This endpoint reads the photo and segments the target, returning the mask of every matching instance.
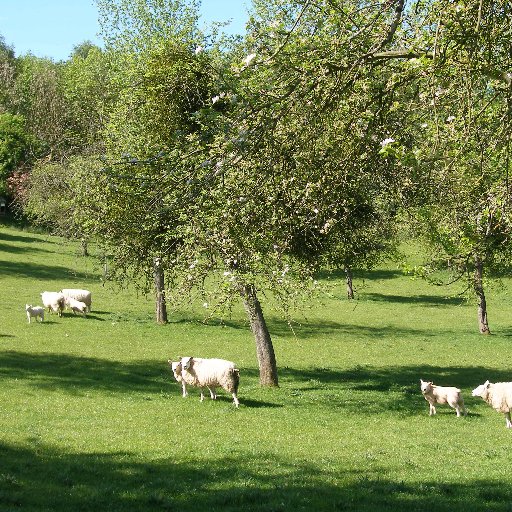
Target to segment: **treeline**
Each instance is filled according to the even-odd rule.
[[[479,332],[489,333],[483,279],[509,269],[512,221],[509,177],[512,106],[512,55],[509,48],[512,7],[507,0],[385,0],[373,2],[350,0],[254,0],[245,37],[226,38],[217,26],[206,32],[199,29],[197,1],[139,0],[97,0],[105,45],[79,44],[67,61],[57,63],[29,55],[17,57],[4,40],[0,46],[0,187],[26,216],[66,237],[99,242],[108,261],[110,278],[156,288],[158,321],[166,321],[166,305],[201,292],[207,312],[213,311],[242,297],[256,341],[262,384],[277,385],[277,373],[272,344],[259,299],[263,292],[271,291],[284,311],[315,286],[314,276],[321,269],[345,269],[350,293],[351,269],[369,267],[394,252],[404,230],[425,242],[425,265],[413,270],[435,282],[445,276],[462,282],[477,296]]]

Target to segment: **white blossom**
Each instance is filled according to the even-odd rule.
[[[456,117],[452,115],[453,116],[449,116],[446,120],[446,122],[450,123],[451,122],[455,120],[456,118]]]
[[[382,147],[384,147],[396,141],[392,138],[387,138],[380,142]]]
[[[247,56],[246,57],[243,61],[246,67],[247,66],[251,63],[251,62],[256,56],[256,54],[254,53],[252,53]]]
[[[203,302],[203,307],[206,308],[208,308],[208,304],[206,301],[204,304]]]
[[[199,54],[204,50],[202,46],[197,46],[194,53],[197,55]]]
[[[220,97],[221,96],[217,95],[213,97],[211,101],[212,101],[212,104],[214,104],[219,101]]]

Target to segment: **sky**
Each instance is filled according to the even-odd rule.
[[[0,33],[8,45],[13,47],[17,56],[30,52],[37,57],[50,57],[56,61],[68,59],[74,46],[86,40],[99,44],[100,40],[97,36],[99,28],[94,0],[0,0]],[[202,0],[202,19],[205,24],[215,21],[232,21],[224,30],[230,33],[243,33],[250,0]]]

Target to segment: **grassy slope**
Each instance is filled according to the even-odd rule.
[[[253,341],[242,313],[236,310],[225,326],[201,324],[199,309],[174,313],[167,327],[154,324],[152,299],[101,286],[94,258],[77,258],[74,248],[57,239],[0,227],[0,511],[139,510],[223,511],[446,510],[511,510],[512,490],[508,459],[511,432],[506,430],[503,416],[469,394],[471,389],[485,380],[512,380],[509,363],[511,297],[506,289],[490,291],[489,302],[492,338],[477,335],[475,307],[444,296],[448,291],[406,278],[389,266],[356,278],[360,298],[354,302],[344,301],[342,281],[336,282],[338,293],[310,306],[293,333],[266,309],[280,368],[280,389],[259,388]],[[217,402],[199,402],[197,390],[184,400],[166,365],[166,359],[189,354],[232,359],[241,367],[240,409],[236,411],[224,393]],[[93,291],[93,312],[86,319],[66,313],[63,319],[48,315],[44,324],[27,324],[24,309],[25,302],[39,303],[40,291],[83,286]],[[453,411],[441,405],[435,418],[428,417],[428,405],[419,392],[419,377],[462,388],[470,416],[457,420]]]

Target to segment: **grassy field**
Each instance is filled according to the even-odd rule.
[[[224,323],[203,324],[200,307],[171,313],[169,325],[159,326],[153,322],[153,300],[128,291],[101,284],[95,258],[78,257],[77,248],[56,238],[25,232],[0,224],[0,511],[9,511],[263,511],[512,511],[512,473],[508,465],[512,432],[505,428],[505,419],[469,391],[486,380],[511,380],[510,359],[512,336],[510,283],[488,292],[491,337],[477,334],[476,307],[449,296],[452,291],[403,276],[392,263],[367,274],[356,273],[357,301],[346,301],[342,279],[328,282],[335,291],[296,317],[295,333],[267,307],[266,312],[279,366],[280,389],[259,388],[254,343],[241,309]],[[197,389],[184,399],[165,362],[180,355],[222,357],[235,361],[241,370],[240,407],[237,411],[224,392],[217,401],[200,402]],[[85,287],[93,291],[93,311],[86,319],[66,312],[63,318],[47,315],[44,324],[26,323],[25,303],[40,303],[39,293],[65,287]],[[419,378],[461,387],[470,414],[457,420],[453,410],[439,405],[437,417],[428,417],[428,405],[419,392]]]

